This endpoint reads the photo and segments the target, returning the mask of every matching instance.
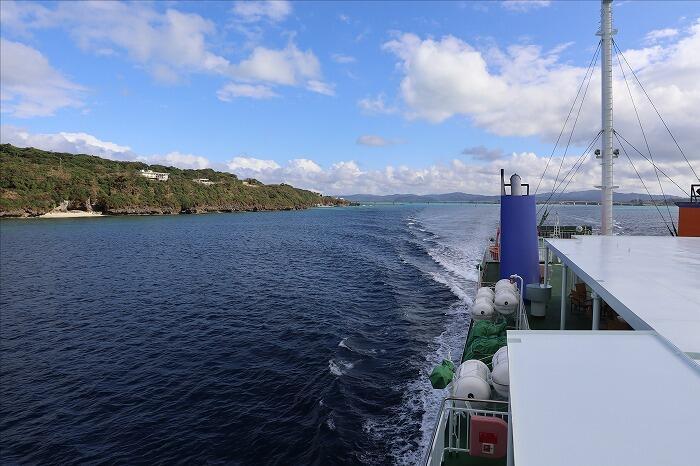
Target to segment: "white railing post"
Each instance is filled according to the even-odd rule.
[[[598,330],[600,322],[600,311],[601,301],[599,296],[594,292],[592,292],[593,303],[592,316],[592,330]]]
[[[523,329],[522,322],[523,316],[526,320],[527,318],[525,311],[524,302],[524,280],[520,275],[514,274],[509,277],[512,281],[519,280],[520,284],[520,297],[518,309],[517,324],[518,330]],[[529,323],[527,328],[529,330]]]
[[[511,407],[509,404],[508,415],[508,432],[507,455],[507,466],[514,466],[514,456],[513,433],[513,419],[512,414]]]
[[[567,297],[568,286],[567,288],[567,266],[561,261],[562,266],[561,287],[561,303],[560,326],[560,330],[565,330],[566,317]]]

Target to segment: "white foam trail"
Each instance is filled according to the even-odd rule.
[[[437,410],[446,391],[433,389],[428,379],[429,371],[444,358],[459,359],[469,322],[469,317],[465,306],[458,304],[453,306],[447,314],[450,318],[451,325],[435,339],[435,350],[428,352],[420,368],[420,377],[408,383],[402,390],[404,394],[404,400],[397,412],[392,417],[391,422],[383,422],[377,419],[368,419],[363,424],[363,430],[377,441],[386,442],[390,439],[392,444],[390,452],[394,464],[407,466],[421,463],[432,434],[432,430],[436,420]],[[408,441],[403,441],[401,434],[401,426],[412,425],[415,421],[416,412],[422,412],[420,431],[419,447]]]
[[[441,274],[436,272],[431,272],[430,275],[433,279],[433,280],[446,286],[451,290],[453,294],[466,303],[471,304],[471,299],[469,295],[465,290],[461,288],[457,282],[450,277]]]
[[[355,363],[340,360],[337,362],[332,359],[329,362],[329,369],[332,374],[339,377],[346,374],[354,367]]]
[[[411,422],[412,413],[422,412],[420,448],[408,444],[395,446],[394,463],[404,465],[417,464],[422,461],[431,438],[439,406],[445,394],[443,390],[434,390],[429,382],[428,375],[432,368],[442,360],[451,357],[453,361],[459,361],[468,329],[470,319],[467,311],[473,300],[478,273],[476,266],[480,261],[483,250],[495,230],[497,219],[494,214],[491,219],[472,219],[478,222],[470,225],[468,233],[455,228],[456,225],[448,220],[445,231],[432,229],[426,222],[420,223],[420,229],[409,225],[409,231],[422,230],[422,234],[431,234],[430,241],[417,241],[416,244],[423,248],[434,263],[438,266],[438,270],[423,270],[434,280],[448,287],[459,300],[446,314],[446,328],[434,341],[435,350],[428,352],[420,366],[421,376],[407,384],[404,390],[404,401],[400,409],[399,418],[406,418],[406,422]],[[377,434],[381,433],[384,439],[393,438],[391,426],[377,426],[369,423],[364,428]]]
[[[378,354],[376,349],[366,349],[356,348],[348,345],[346,342],[349,339],[346,337],[341,340],[338,346],[344,348],[349,351],[361,355],[366,356],[370,356]]]

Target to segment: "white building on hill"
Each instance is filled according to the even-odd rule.
[[[146,170],[142,169],[139,172],[140,175],[149,179],[151,179],[159,181],[167,181],[169,177],[169,173],[159,172],[155,172],[149,169]]]

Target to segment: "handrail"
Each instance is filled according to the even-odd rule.
[[[509,413],[509,402],[500,400],[488,400],[473,398],[463,398],[448,396],[443,399],[438,412],[439,414],[432,433],[430,442],[423,461],[426,466],[430,465],[431,455],[435,447],[435,442],[442,424],[441,420],[444,415],[447,402],[487,403],[498,405],[502,405],[505,409],[504,411],[490,410],[478,408],[462,408],[454,406],[449,409],[452,410],[462,412],[470,412],[489,413],[496,415],[507,416]],[[444,444],[441,449],[445,449]]]
[[[443,399],[443,401],[459,401],[468,402],[487,403],[507,405],[510,403],[508,401],[500,400],[481,399],[475,398],[466,398],[454,397],[450,396]]]
[[[514,274],[509,277],[512,280],[520,280],[520,297],[518,310],[517,321],[517,325],[518,329],[523,330],[529,330],[529,323],[527,319],[526,311],[524,303],[524,280],[520,275]],[[523,326],[523,318],[525,323],[525,326]]]

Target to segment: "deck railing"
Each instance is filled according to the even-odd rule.
[[[438,466],[442,463],[445,453],[464,453],[469,454],[470,436],[470,424],[471,416],[480,415],[478,416],[496,417],[508,422],[508,401],[485,400],[454,398],[445,398],[441,405],[438,418],[424,463],[427,466]],[[474,404],[484,407],[475,408]]]
[[[542,225],[538,227],[538,237],[543,238],[552,238],[556,237],[565,239],[569,239],[575,235],[592,235],[593,231],[590,225],[577,226],[567,225]]]

